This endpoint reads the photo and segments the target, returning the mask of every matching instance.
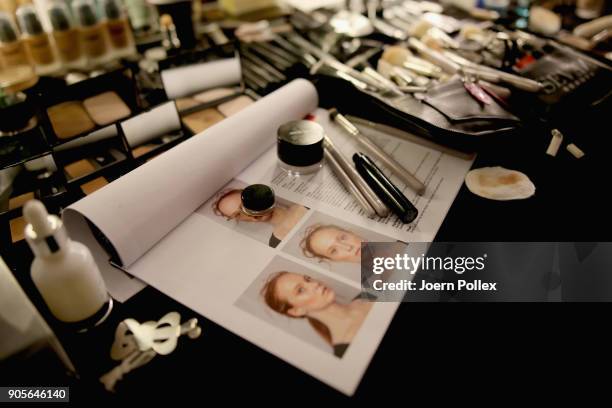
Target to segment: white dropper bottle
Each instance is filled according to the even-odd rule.
[[[43,203],[37,200],[30,200],[25,205],[23,211],[24,216],[28,223],[25,229],[26,239],[34,254],[35,258],[31,266],[31,274],[33,281],[53,315],[59,320],[68,323],[80,323],[100,316],[92,325],[99,323],[106,317],[112,304],[100,272],[88,248],[84,245],[69,238],[61,220],[56,215],[49,215]]]

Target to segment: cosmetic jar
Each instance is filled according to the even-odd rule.
[[[325,133],[322,126],[312,121],[303,120],[289,122],[279,127],[277,134],[277,152],[280,168],[290,174],[296,176],[309,174],[317,171],[322,167],[324,152],[323,144]]]
[[[246,215],[254,217],[260,217],[269,214],[274,210],[275,204],[275,195],[273,190],[269,186],[262,184],[253,184],[242,190],[241,197],[241,211]]]

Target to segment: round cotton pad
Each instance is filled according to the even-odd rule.
[[[508,200],[526,199],[535,194],[535,186],[527,176],[523,173],[497,166],[498,167],[486,167],[472,170],[466,175],[465,182],[469,190],[473,193],[484,198],[503,201]]]

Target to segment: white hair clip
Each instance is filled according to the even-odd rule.
[[[126,319],[119,324],[115,333],[115,339],[111,348],[110,355],[113,360],[122,362],[99,379],[107,390],[112,392],[117,382],[122,379],[124,375],[136,368],[146,364],[158,354],[167,355],[173,352],[177,345],[178,337],[185,334],[193,340],[201,335],[201,329],[196,318],[193,318],[180,325],[180,314],[176,312],[170,312],[157,321],[149,321],[141,324],[133,319]]]

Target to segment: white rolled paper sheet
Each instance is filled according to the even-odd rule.
[[[161,78],[168,98],[173,99],[186,96],[209,89],[224,86],[235,85],[241,83],[241,66],[239,57],[235,57],[208,62],[199,63],[175,68],[166,69],[161,72]]]
[[[135,278],[128,282],[118,276],[123,273],[108,264],[109,256],[98,244],[85,220],[92,222],[113,245],[126,269],[226,184],[275,143],[277,128],[288,121],[300,119],[317,108],[318,96],[315,87],[307,80],[297,79],[229,118],[215,125],[70,206],[63,213],[64,222],[72,238],[89,246],[102,272],[110,292],[116,300],[123,301],[138,290]]]
[[[123,122],[120,125],[130,147],[135,147],[154,139],[176,131],[181,128],[180,118],[174,101],[170,101],[145,112]]]

